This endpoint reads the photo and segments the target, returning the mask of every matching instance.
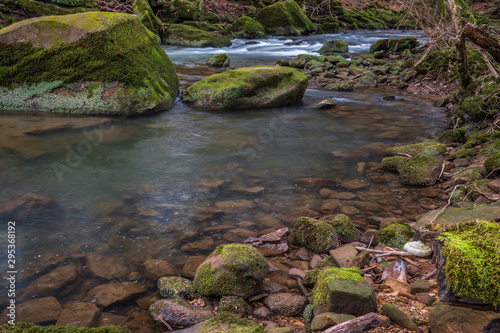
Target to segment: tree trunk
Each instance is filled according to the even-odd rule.
[[[500,43],[490,36],[485,30],[475,26],[471,23],[467,23],[462,30],[461,36],[466,38],[473,42],[481,47],[491,54],[495,61],[500,63]]]

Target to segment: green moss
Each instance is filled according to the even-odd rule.
[[[318,277],[321,272],[324,268],[328,268],[335,267],[337,266],[335,262],[331,256],[322,259],[318,262],[314,268],[308,271],[307,272],[303,280],[304,285],[308,287],[313,287],[316,283]]]
[[[364,279],[360,274],[360,269],[356,267],[348,268],[337,268],[326,268],[322,270],[318,277],[317,282],[313,290],[313,300],[314,308],[317,308],[327,304],[328,298],[328,289],[327,285],[329,281],[336,279],[347,279],[365,283]]]
[[[218,54],[209,57],[206,63],[209,67],[229,67],[230,65],[230,59],[227,54]]]
[[[391,147],[386,150],[386,154],[390,155],[407,154],[411,156],[414,156],[418,154],[422,154],[426,156],[437,158],[440,155],[446,153],[446,145],[442,144],[435,141],[425,141],[420,143],[402,146]]]
[[[500,167],[500,153],[497,153],[487,158],[484,164],[485,167],[487,172],[489,173],[496,169],[499,169]]]
[[[307,248],[316,253],[325,253],[339,245],[335,229],[330,225],[324,222],[308,217],[301,217],[296,221],[294,232],[293,234],[296,241]]]
[[[356,228],[349,218],[349,217],[343,214],[338,214],[322,217],[321,220],[332,226],[336,231],[343,243],[349,243],[358,240],[359,236],[358,232]]]
[[[407,160],[404,156],[391,156],[393,157],[388,157],[383,159],[382,162],[382,166],[384,170],[391,171],[399,172],[402,167],[406,164]]]
[[[472,148],[464,148],[466,149],[461,149],[450,154],[450,157],[451,159],[466,158],[475,156],[477,153],[476,149]]]
[[[163,16],[167,21],[171,22],[196,21],[205,21],[204,8],[204,4],[202,0],[174,0],[161,7]]]
[[[50,326],[39,326],[32,323],[28,323],[16,322],[14,329],[11,324],[0,325],[0,332],[19,333],[86,333],[131,333],[133,332],[129,329],[112,325],[103,327],[95,327],[91,328],[85,327],[80,327]]]
[[[465,141],[467,130],[467,128],[463,127],[462,128],[450,129],[444,132],[437,140],[439,142],[445,144],[462,143],[466,142]]]
[[[283,0],[262,9],[256,14],[256,20],[260,22],[265,28],[267,33],[274,35],[293,35],[298,36],[315,31],[315,26],[305,14],[297,3],[293,0]]]
[[[338,40],[333,40],[324,44],[319,51],[321,55],[325,54],[340,53],[347,53],[348,51],[348,45],[346,42]]]
[[[394,247],[402,249],[405,244],[412,239],[414,233],[410,226],[406,223],[402,222],[396,222],[389,225],[380,230],[377,235],[377,241],[381,242],[391,247]]]
[[[162,33],[163,25],[162,21],[156,16],[155,16],[153,11],[148,1],[146,0],[136,0],[132,2],[134,12],[138,13],[141,21],[148,30],[159,36]]]
[[[219,312],[225,312],[235,314],[241,317],[245,316],[247,314],[251,313],[252,308],[245,300],[240,297],[236,296],[225,296],[220,299],[219,304]]]
[[[446,275],[449,287],[463,297],[473,298],[481,300],[496,307],[500,304],[500,224],[496,222],[478,221],[464,223],[448,228],[447,231],[437,238],[443,241],[442,253],[446,258],[447,262],[446,267]]]
[[[200,327],[195,331],[198,333],[210,333],[214,332],[237,333],[263,333],[265,328],[253,323],[245,318],[240,318],[239,316],[229,313],[225,312],[221,312],[216,316],[202,323]]]
[[[181,297],[189,299],[193,299],[196,293],[192,285],[191,281],[185,279],[180,277],[174,276],[169,276],[167,277],[162,277],[158,280],[157,285],[158,290],[163,297],[171,299]]]
[[[183,24],[171,24],[162,37],[162,42],[166,44],[193,47],[227,47],[232,45],[231,41],[229,38],[219,35],[219,34],[206,31]]]
[[[254,39],[263,39],[267,38],[264,26],[260,23],[247,16],[243,16],[236,20],[231,26],[230,30],[232,34],[235,38]]]

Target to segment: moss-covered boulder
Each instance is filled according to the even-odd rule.
[[[204,4],[202,0],[174,0],[170,2],[165,2],[161,8],[161,12],[166,21],[174,23],[176,22],[191,21],[205,21]]]
[[[158,110],[172,105],[178,93],[179,83],[172,63],[159,44],[155,35],[146,29],[137,16],[119,13],[89,12],[62,16],[52,16],[29,19],[0,30],[0,109],[20,111],[46,111],[58,113],[83,114],[125,114],[134,115]]]
[[[207,109],[237,109],[263,107],[271,107],[288,105],[298,102],[303,96],[308,84],[308,80],[306,76],[294,69],[288,67],[270,66],[256,66],[252,67],[241,68],[207,77],[189,87],[182,97],[183,101],[197,107]]]
[[[229,67],[230,65],[230,59],[227,54],[219,54],[211,56],[207,59],[206,65],[210,67],[221,67],[219,68],[225,67]]]
[[[148,1],[146,0],[136,0],[132,3],[133,9],[135,13],[140,19],[142,23],[146,26],[146,28],[158,36],[162,33],[163,28],[163,24],[161,20],[156,16],[155,16],[153,11]]]
[[[169,276],[165,277],[162,277],[158,280],[157,285],[158,290],[161,296],[174,299],[180,297],[191,299],[196,294],[192,286],[192,282],[184,278],[177,276]]]
[[[316,253],[325,253],[339,246],[338,237],[335,229],[329,224],[323,221],[308,217],[300,217],[297,221],[294,228],[293,235],[297,243]]]
[[[465,298],[478,300],[486,304],[497,307],[500,303],[500,223],[492,221],[472,221],[448,227],[446,231],[438,237],[438,241],[434,246],[436,254],[436,265],[438,272],[439,295],[443,300],[451,302]]]
[[[264,26],[268,34],[275,35],[298,36],[310,33],[315,31],[315,26],[302,10],[298,4],[293,0],[283,0],[263,8],[256,14],[256,20]]]
[[[421,154],[417,154],[417,155],[413,157],[403,165],[401,167],[399,171],[400,179],[401,182],[406,185],[423,186],[430,186],[435,184],[440,173],[441,169],[441,164],[438,159]]]
[[[231,40],[228,38],[215,33],[206,31],[183,24],[171,24],[165,31],[162,37],[162,42],[165,44],[193,47],[227,47],[232,45]]]
[[[343,214],[338,214],[334,215],[323,216],[320,220],[325,222],[331,225],[335,229],[338,236],[342,243],[350,243],[359,240],[359,233],[354,224],[350,221],[349,217]]]
[[[414,233],[409,224],[402,222],[396,222],[388,225],[381,229],[377,234],[377,241],[387,245],[391,247],[395,247],[403,250],[404,245],[412,239]]]
[[[49,16],[56,15],[66,15],[85,12],[90,11],[98,11],[98,5],[97,0],[76,1],[74,6],[59,4],[55,1],[48,1],[26,0],[17,0],[17,3],[22,9],[29,17]]]
[[[389,51],[398,52],[407,49],[412,49],[418,47],[418,42],[416,37],[412,36],[408,37],[397,38],[387,39],[381,39],[377,41],[370,46],[370,53],[374,53],[378,51],[383,51],[385,52]]]
[[[239,18],[231,25],[230,30],[232,34],[235,38],[252,39],[263,39],[267,38],[266,32],[264,26],[260,23],[247,16],[244,16]]]
[[[251,246],[239,244],[231,244],[217,247],[197,269],[193,285],[196,291],[205,296],[239,296],[246,299],[253,295],[257,291],[268,272],[269,266],[266,260],[260,252]]]
[[[490,173],[495,170],[500,169],[500,153],[498,153],[491,156],[486,159],[484,165],[487,172]]]
[[[360,316],[372,312],[377,312],[377,303],[374,289],[366,283],[360,273],[359,268],[324,268],[319,275],[313,290],[314,314],[316,315],[327,312],[332,312],[342,314],[350,314],[356,316]]]
[[[238,315],[226,312],[221,312],[216,316],[206,321],[200,323],[190,328],[188,332],[195,333],[224,332],[231,333],[263,333],[265,332],[263,327],[245,318],[240,318]]]
[[[388,148],[387,147],[386,154],[394,156],[402,154],[413,156],[418,154],[422,154],[431,157],[437,158],[446,152],[446,145],[442,144],[435,141],[425,141],[419,143],[401,146],[397,146]]]
[[[348,45],[346,42],[339,40],[334,40],[327,42],[323,45],[319,51],[320,55],[331,55],[337,53],[347,53],[348,51]]]
[[[319,33],[325,34],[330,33],[337,33],[339,30],[339,22],[337,21],[335,22],[325,22],[321,24],[320,25],[318,28]]]
[[[448,207],[443,211],[441,208],[427,212],[418,219],[415,228],[420,228],[430,223],[441,224],[446,226],[455,223],[460,223],[475,220],[500,220],[500,202],[493,202],[495,203],[480,205],[476,204],[470,207],[456,208],[458,207]]]
[[[315,285],[318,277],[322,270],[325,268],[337,267],[337,265],[334,260],[332,256],[327,256],[327,257],[320,260],[313,269],[308,270],[303,280],[304,285],[311,288]]]
[[[382,168],[387,171],[398,172],[400,171],[402,167],[406,164],[407,160],[408,159],[403,156],[390,156],[392,157],[387,157],[382,160]]]

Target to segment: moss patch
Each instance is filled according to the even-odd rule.
[[[315,26],[305,14],[297,3],[293,0],[282,0],[272,5],[265,7],[258,12],[255,19],[260,22],[265,28],[268,33],[274,35],[291,35],[298,36],[315,31]]]
[[[235,38],[252,39],[263,39],[267,38],[264,26],[260,23],[247,16],[243,16],[236,20],[231,26],[230,30],[232,34]]]
[[[356,228],[349,218],[349,217],[343,214],[336,214],[338,215],[325,216],[320,219],[333,227],[343,243],[348,243],[356,241],[360,238]]]
[[[410,226],[406,223],[402,222],[396,222],[389,225],[380,230],[377,235],[377,240],[391,247],[402,249],[405,244],[412,239],[414,233]]]
[[[407,154],[411,156],[414,156],[418,154],[422,154],[426,156],[437,158],[440,154],[444,154],[446,151],[446,145],[442,144],[435,141],[426,141],[415,144],[401,146],[391,147],[386,150],[386,154],[390,155]]]
[[[221,312],[216,316],[211,319],[199,324],[196,331],[198,333],[210,333],[214,332],[237,333],[264,333],[264,328],[258,325],[253,323],[245,318],[240,318],[239,316],[229,313],[225,312]]]
[[[500,303],[500,224],[496,222],[478,221],[459,224],[450,228],[438,238],[444,242],[442,253],[446,258],[447,262],[446,267],[446,276],[448,280],[449,287],[461,296],[478,299],[497,307]]]
[[[232,45],[231,40],[228,38],[215,33],[206,31],[190,26],[182,24],[171,24],[162,37],[162,42],[166,44],[193,47],[227,47]]]
[[[295,240],[300,244],[316,253],[324,253],[338,246],[338,241],[336,232],[334,228],[326,222],[317,220],[309,217],[300,217],[296,222],[293,234]]]
[[[321,272],[324,268],[328,268],[335,267],[337,266],[335,262],[331,256],[322,259],[317,263],[315,267],[307,272],[305,276],[303,281],[304,285],[308,286],[309,287],[313,287],[316,283],[318,277]]]
[[[348,268],[337,268],[327,268],[323,269],[319,275],[315,286],[313,292],[314,308],[320,307],[326,304],[328,300],[328,289],[327,285],[329,281],[336,279],[348,279],[360,282],[366,283],[363,278],[360,274],[360,269],[356,267]]]

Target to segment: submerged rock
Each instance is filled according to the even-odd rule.
[[[195,276],[193,285],[196,291],[205,296],[239,296],[246,299],[255,294],[268,272],[269,265],[261,253],[249,245],[235,244],[220,246],[214,251],[210,255],[198,268]]]
[[[87,302],[70,302],[62,311],[57,321],[56,326],[62,326],[85,327],[94,327],[101,312],[95,304]]]
[[[298,4],[293,0],[282,0],[264,8],[259,11],[256,16],[256,20],[261,23],[269,34],[273,35],[298,36],[315,31],[315,26],[302,10]]]
[[[47,111],[59,113],[84,114],[141,114],[172,106],[179,89],[178,79],[172,63],[159,44],[155,35],[148,31],[135,15],[105,12],[89,12],[62,16],[40,17],[22,21],[0,30],[0,109],[22,111]]]
[[[0,202],[0,217],[7,220],[16,221],[37,217],[38,218],[42,216],[49,215],[54,218],[63,212],[62,206],[52,198],[44,195],[29,193],[17,193],[9,196]]]
[[[268,66],[255,66],[249,67],[241,68],[207,77],[189,87],[182,97],[183,101],[196,107],[215,110],[220,109],[236,109],[283,106],[295,103],[302,99],[308,84],[308,80],[306,76],[294,69],[288,67]]]
[[[129,282],[123,282],[119,283],[112,283],[100,285],[90,290],[87,294],[91,301],[100,306],[106,307],[112,304],[126,300],[132,297],[140,294],[146,291],[145,287],[135,283]]]

